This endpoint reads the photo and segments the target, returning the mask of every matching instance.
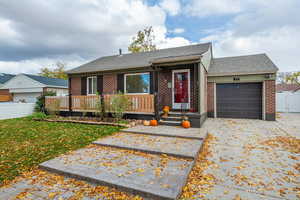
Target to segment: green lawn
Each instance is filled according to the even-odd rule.
[[[40,163],[55,157],[66,152],[83,147],[100,137],[108,135],[119,130],[119,128],[110,126],[101,126],[77,124],[34,121],[29,118],[21,118],[17,119],[0,120],[0,184],[5,180],[10,180],[19,174],[36,166]]]

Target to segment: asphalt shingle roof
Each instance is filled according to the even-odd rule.
[[[277,67],[270,59],[266,54],[257,54],[255,55],[238,56],[234,57],[214,58],[209,69],[208,74],[210,76],[227,75],[248,74],[269,73],[274,73],[278,71]]]
[[[48,86],[53,86],[64,87],[68,87],[68,81],[63,79],[53,78],[51,78],[40,76],[28,74],[23,74],[25,75],[32,79]]]
[[[4,84],[5,83],[9,80],[15,76],[15,75],[3,73],[0,73],[0,84]]]
[[[180,47],[164,49],[148,52],[134,53],[118,55],[102,57],[86,64],[80,66],[71,70],[67,71],[68,74],[82,73],[89,72],[104,71],[115,70],[144,67],[151,66],[151,61],[161,58],[165,58],[182,56],[195,55],[200,55],[204,53],[208,50],[212,43],[204,43],[202,44],[192,45]]]

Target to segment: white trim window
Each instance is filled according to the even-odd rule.
[[[125,74],[124,79],[124,86],[125,94],[149,94],[150,92],[150,73],[136,73],[132,74]]]
[[[97,77],[95,76],[91,76],[93,77],[87,77],[87,95],[96,95],[97,89]]]

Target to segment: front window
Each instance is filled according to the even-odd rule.
[[[87,94],[90,95],[95,95],[97,90],[97,79],[94,75],[94,77],[88,77],[87,80]]]
[[[134,74],[125,74],[125,93],[128,94],[149,94],[150,92],[150,74],[148,73],[138,73]]]

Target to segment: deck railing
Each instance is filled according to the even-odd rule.
[[[68,96],[49,96],[45,97],[45,103],[46,109],[53,110],[58,110],[58,109],[62,111],[68,111],[69,107],[69,100]]]
[[[113,98],[117,95],[102,95],[103,100],[101,100],[101,96],[97,95],[98,96],[71,96],[71,107],[72,111],[85,112],[98,112],[101,108],[101,102],[104,103],[104,107],[106,112],[114,112],[111,106]],[[129,100],[130,104],[126,112],[129,113],[154,113],[154,95],[148,94],[143,95],[124,95]],[[67,96],[63,97],[59,97],[47,96],[45,100],[46,109],[54,110],[69,111],[69,97]]]
[[[101,104],[100,101],[100,96],[72,96],[72,109],[73,111],[77,111],[94,112],[99,111],[99,108]]]

